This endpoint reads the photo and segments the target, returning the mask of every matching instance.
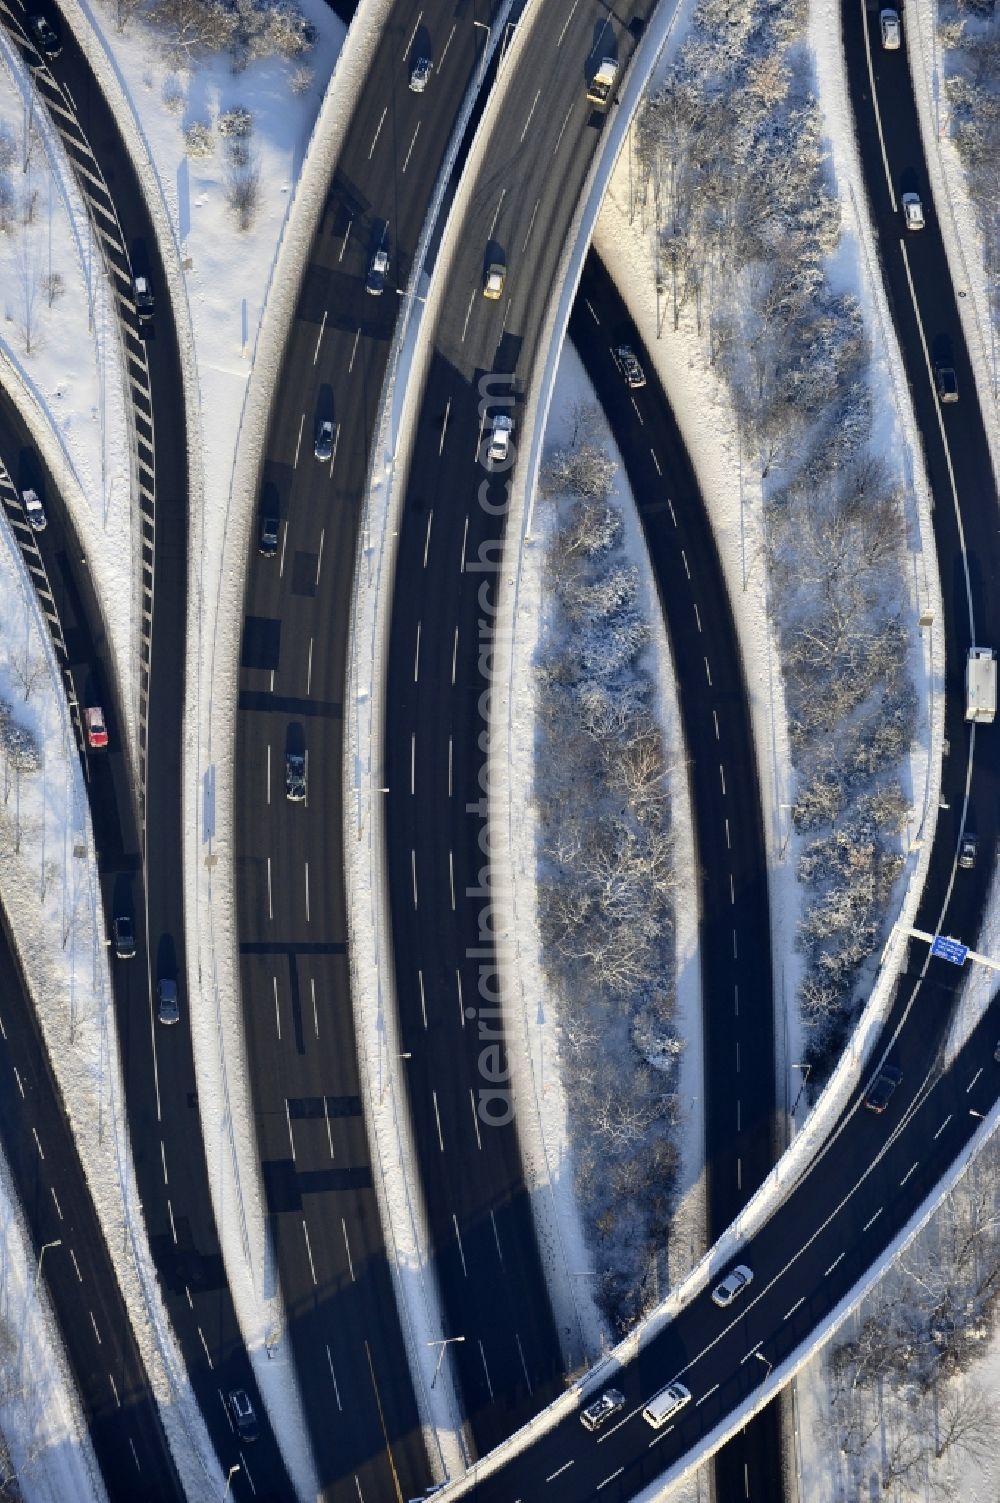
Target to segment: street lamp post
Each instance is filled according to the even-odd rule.
[[[765,1364],[767,1368],[764,1381],[767,1381],[774,1366],[767,1357],[759,1350],[755,1350],[753,1354],[755,1358]]]
[[[446,1347],[450,1344],[464,1343],[465,1339],[464,1335],[447,1338],[427,1341],[427,1345],[440,1347],[437,1363],[430,1387],[434,1387],[442,1365]]]
[[[230,1467],[227,1477],[223,1497],[225,1499],[230,1495],[231,1483],[233,1476],[241,1471],[241,1465],[237,1463]]]
[[[40,1279],[44,1255],[47,1250],[57,1248],[62,1245],[61,1239],[56,1239],[43,1244],[40,1250],[36,1270],[34,1285],[34,1294],[37,1296],[38,1287]]]

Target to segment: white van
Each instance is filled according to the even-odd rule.
[[[682,1383],[676,1382],[664,1388],[651,1398],[643,1409],[642,1414],[645,1421],[654,1428],[661,1428],[670,1417],[691,1400],[691,1393]]]

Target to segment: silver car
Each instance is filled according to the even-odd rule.
[[[719,1307],[726,1308],[749,1286],[753,1278],[752,1270],[746,1265],[738,1265],[731,1272],[712,1292],[712,1300]]]
[[[582,1409],[580,1416],[582,1425],[589,1431],[596,1431],[614,1414],[621,1410],[625,1404],[625,1396],[616,1388],[608,1388],[598,1398]]]

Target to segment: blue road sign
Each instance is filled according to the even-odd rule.
[[[969,947],[956,940],[942,936],[937,936],[934,940],[931,947],[931,954],[958,966],[963,966],[969,952]]]

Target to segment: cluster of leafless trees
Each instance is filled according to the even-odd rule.
[[[18,722],[14,717],[12,706],[8,701],[0,699],[0,745],[6,766],[22,772],[35,772],[41,765],[41,754],[36,737],[30,728]]]
[[[756,0],[734,8],[727,0],[701,0],[675,64],[640,116],[636,151],[643,201],[654,205],[658,291],[672,308],[675,328],[687,307],[733,398],[743,454],[756,462],[764,493],[763,558],[770,571],[773,624],[779,644],[797,782],[794,825],[814,836],[799,873],[810,889],[800,941],[810,961],[801,1000],[809,1024],[812,1079],[819,1082],[850,1024],[859,970],[878,942],[899,860],[899,833],[907,812],[897,773],[911,743],[915,721],[906,624],[901,620],[903,533],[901,488],[870,451],[873,401],[868,346],[857,300],[832,286],[825,267],[840,235],[839,206],[826,177],[820,116],[803,42],[806,8],[800,0],[783,7]]]
[[[621,512],[608,500],[614,465],[591,436],[593,413],[579,408],[574,441],[547,459],[541,487],[553,510],[546,558],[548,614],[536,664],[537,740],[535,782],[539,819],[538,906],[544,965],[558,1009],[580,1202],[593,1234],[601,1303],[611,1323],[623,1330],[657,1299],[677,1155],[674,1143],[676,1040],[673,1024],[672,898],[674,879],[663,739],[651,707],[652,683],[641,657],[649,632],[638,605],[638,576],[623,554]]]
[[[984,246],[984,257],[994,326],[1000,331],[1000,12],[996,11],[993,0],[951,0],[940,5],[941,39],[944,47],[946,96],[951,112],[951,128],[966,170],[969,193],[975,207]]]
[[[949,1468],[938,1464],[957,1452],[981,1463],[996,1456],[1000,1427],[991,1397],[975,1378],[974,1366],[993,1334],[1000,1278],[1000,1151],[992,1142],[986,1146],[910,1248],[861,1307],[851,1335],[832,1349],[827,1362],[830,1375],[830,1438],[856,1484],[874,1472],[884,1491],[895,1485],[895,1496],[957,1497]]]
[[[240,72],[255,60],[275,56],[298,61],[316,45],[317,31],[293,0],[114,0],[117,27],[123,32],[132,18],[139,13],[165,34],[168,59],[177,67],[214,52],[230,52],[234,72]]]

